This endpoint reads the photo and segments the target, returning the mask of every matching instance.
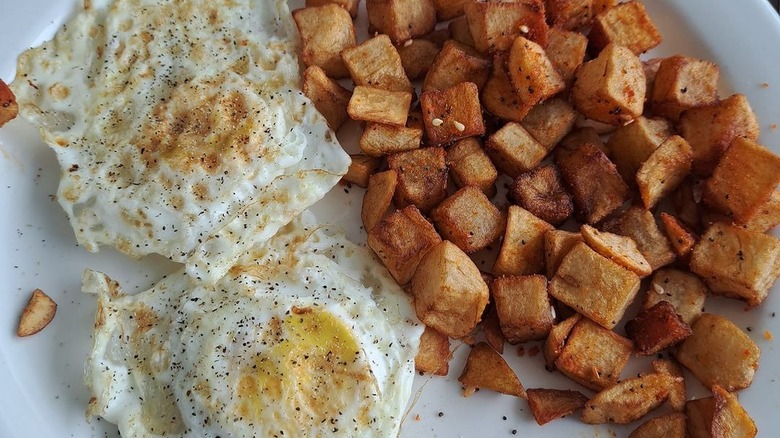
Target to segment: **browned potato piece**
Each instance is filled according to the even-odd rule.
[[[53,319],[56,313],[57,305],[49,296],[39,289],[35,289],[30,298],[21,315],[17,329],[17,336],[21,337],[25,337],[33,335],[44,329]]]
[[[610,8],[614,7],[618,2],[618,0],[592,0],[592,11],[594,17]]]
[[[382,89],[363,86],[356,86],[351,97],[347,107],[347,112],[352,119],[393,125],[398,126],[405,126],[411,101],[411,93],[407,92],[399,92],[387,91]]]
[[[682,137],[675,135],[670,137],[655,150],[639,168],[636,174],[636,183],[639,189],[642,200],[646,208],[651,209],[663,198],[672,192],[686,177],[690,172],[693,156],[692,148]]]
[[[374,251],[396,281],[402,285],[410,281],[420,261],[427,252],[442,240],[433,227],[415,206],[409,206],[391,214],[377,223],[368,233],[367,240],[368,246]]]
[[[692,271],[703,278],[713,293],[746,301],[751,307],[761,303],[767,295],[772,285],[780,273],[780,239],[773,236],[718,222],[710,226],[693,249],[690,265]]]
[[[653,113],[676,121],[679,117],[681,112],[689,108],[697,107],[715,104],[718,99],[717,85],[719,76],[719,68],[715,63],[681,55],[674,55],[659,61],[655,76],[650,100]]]
[[[452,39],[469,46],[474,47],[475,43],[465,16],[460,16],[451,21],[448,26]]]
[[[347,107],[349,101],[351,97],[352,93],[327,76],[321,68],[316,66],[310,66],[303,72],[302,89],[303,93],[314,103],[316,109],[324,116],[332,130],[336,131],[348,120]]]
[[[651,119],[641,116],[626,125],[618,128],[608,140],[607,146],[611,153],[611,157],[619,172],[626,182],[633,184],[636,179],[636,174],[639,168],[662,143],[672,135],[671,125],[667,120],[659,118]]]
[[[423,256],[412,279],[411,290],[418,318],[427,325],[454,339],[463,337],[470,333],[480,321],[489,299],[489,290],[478,269],[469,256],[452,243],[445,240],[437,244]]]
[[[551,27],[548,33],[548,44],[545,50],[550,61],[565,83],[570,86],[572,83],[576,69],[584,62],[587,46],[587,38],[583,35],[579,33],[566,31],[555,27]]]
[[[471,186],[466,186],[447,198],[431,211],[430,216],[442,237],[450,241],[467,253],[475,252],[485,248],[500,237],[504,229],[505,221],[500,211],[496,208],[479,188]]]
[[[477,49],[482,53],[494,53],[508,50],[516,36],[522,35],[544,47],[547,43],[547,32],[548,28],[545,18],[544,4],[542,0],[522,0],[515,2],[471,2],[464,5],[464,12]]]
[[[529,172],[521,174],[515,179],[507,194],[508,198],[523,207],[536,216],[556,227],[566,221],[573,211],[573,203],[571,197],[564,187],[557,165],[552,164],[536,168]]]
[[[454,40],[447,40],[441,50],[436,56],[426,76],[422,86],[423,91],[446,89],[462,82],[474,82],[480,91],[487,81],[492,67],[492,62],[480,56],[474,48]]]
[[[566,390],[533,388],[526,391],[528,403],[535,420],[539,425],[543,425],[558,418],[562,418],[580,409],[584,406],[588,399],[587,397],[578,391]]]
[[[548,21],[551,26],[551,31],[556,28],[568,31],[579,30],[589,26],[593,18],[592,9],[592,0],[546,0],[546,10]]]
[[[435,43],[426,39],[415,39],[407,41],[397,48],[405,73],[410,80],[415,80],[426,76],[432,64],[440,49]]]
[[[674,207],[674,212],[679,219],[689,227],[696,230],[700,228],[701,222],[701,208],[699,204],[701,200],[703,189],[703,181],[689,177],[680,184],[670,197]]]
[[[712,389],[715,401],[711,430],[713,438],[729,438],[733,437],[748,438],[752,438],[756,436],[758,431],[754,422],[738,401],[735,395],[716,384]]]
[[[447,336],[430,327],[426,327],[421,337],[418,352],[415,358],[415,368],[418,372],[442,376],[447,376],[449,369],[449,361],[452,355],[450,349],[450,342]]]
[[[458,187],[473,186],[480,188],[486,196],[491,197],[496,194],[496,187],[495,183],[498,176],[498,173],[495,167],[484,150],[479,139],[475,137],[470,137],[456,142],[446,150],[446,161],[453,180]]]
[[[680,412],[674,412],[650,419],[638,426],[627,438],[685,438],[686,434],[686,415]]]
[[[472,82],[463,82],[441,90],[432,90],[424,92],[419,99],[423,115],[426,136],[429,142],[434,145],[440,145],[468,137],[483,135],[485,130],[479,98],[478,86]]]
[[[582,114],[590,119],[612,125],[621,125],[641,115],[643,111],[646,88],[644,72],[641,62],[637,56],[624,46],[611,44],[602,50],[598,57],[581,65],[575,73],[575,79],[572,90],[572,98],[575,106]]]
[[[330,4],[335,4],[342,7],[349,12],[352,18],[357,18],[358,8],[360,0],[305,0],[305,6],[307,7],[320,6]]]
[[[769,199],[745,225],[746,228],[761,232],[768,232],[774,228],[780,221],[780,192],[776,191],[773,191]]]
[[[376,171],[381,163],[379,158],[358,154],[350,154],[351,162],[347,172],[342,178],[342,180],[348,183],[352,183],[364,188],[368,186],[369,177]]]
[[[467,388],[483,388],[509,395],[525,398],[526,393],[518,377],[501,356],[486,343],[480,342],[473,346],[468,356],[464,370],[458,380]]]
[[[520,100],[513,86],[510,81],[506,66],[506,54],[496,54],[493,59],[493,63],[491,74],[482,91],[481,97],[481,101],[485,109],[493,115],[502,119],[516,122],[520,122],[529,112],[532,106],[524,103]]]
[[[652,271],[671,263],[676,259],[676,255],[672,249],[671,245],[666,237],[660,230],[651,212],[638,206],[632,206],[619,216],[604,223],[603,230],[632,238],[636,243],[641,253],[650,264]]]
[[[0,79],[0,127],[12,120],[18,115],[18,104],[15,96],[12,91],[2,79]]]
[[[463,16],[464,12],[464,5],[470,1],[468,0],[433,0],[433,2],[436,12],[437,21],[448,21],[457,17]]]
[[[597,230],[597,229],[586,224],[583,224],[580,231],[586,243],[599,254],[617,263],[627,269],[642,277],[649,275],[652,271],[649,264],[637,247],[635,242],[631,238]]]
[[[505,233],[500,250],[492,269],[493,275],[528,275],[542,272],[544,268],[544,233],[555,228],[519,206],[511,205],[508,210]]]
[[[528,276],[502,276],[494,280],[491,285],[491,294],[494,300],[502,331],[508,343],[515,344],[545,338],[553,325],[554,318],[551,310],[552,306],[547,293],[547,278],[542,275],[530,275]]]
[[[310,7],[294,10],[292,14],[301,38],[301,49],[300,53],[301,61],[307,66],[315,65],[321,67],[330,78],[342,78],[349,77],[349,73],[340,55],[341,50],[356,46],[355,30],[349,12],[335,4],[328,4],[317,7]]]
[[[671,359],[657,359],[652,361],[652,367],[655,373],[665,373],[677,379],[670,385],[669,392],[668,404],[671,409],[677,412],[684,412],[687,397],[686,396],[686,388],[684,374],[682,367],[675,361]]]
[[[671,303],[684,322],[690,326],[702,314],[708,290],[703,281],[697,276],[686,271],[668,268],[657,271],[653,277],[642,307],[646,310],[663,300]]]
[[[712,438],[712,423],[715,406],[715,400],[713,396],[690,400],[686,403],[685,412],[687,420],[686,423],[686,430],[690,438]]]
[[[743,224],[750,220],[769,199],[780,181],[780,157],[765,147],[748,139],[739,137],[734,139],[731,145],[725,152],[704,186],[704,202],[729,215],[738,223]]]
[[[675,345],[691,335],[691,329],[675,311],[674,306],[666,301],[661,301],[651,307],[643,310],[633,319],[627,322],[625,328],[627,336],[633,340],[637,352],[642,355],[651,356],[668,347]]]
[[[544,232],[545,264],[547,277],[552,278],[564,257],[576,244],[583,241],[582,234],[570,232],[564,230],[552,229]]]
[[[686,110],[681,113],[678,128],[681,136],[687,140],[693,150],[693,170],[699,176],[707,176],[711,174],[724,152],[736,137],[742,137],[755,142],[758,138],[760,129],[756,118],[745,96],[739,94],[735,94],[711,106],[697,107]]]
[[[559,323],[552,326],[544,344],[543,353],[545,360],[545,368],[549,371],[555,370],[555,363],[561,352],[570,333],[582,316],[576,313],[575,314]]]
[[[594,251],[584,243],[577,243],[563,259],[550,284],[549,290],[551,295],[597,323],[609,329],[613,328],[622,317],[627,307],[633,300],[640,286],[640,280],[637,275]]]
[[[378,123],[368,123],[363,131],[359,141],[359,145],[362,152],[370,156],[379,157],[384,155],[413,150],[420,147],[422,140],[423,130],[419,128],[414,128],[402,126],[397,126]]]
[[[573,198],[575,217],[586,223],[593,224],[600,221],[622,205],[629,197],[628,187],[618,173],[614,165],[598,147],[590,143],[584,143],[572,149],[556,148],[555,159],[557,164]]]
[[[407,40],[425,35],[433,31],[436,23],[436,11],[432,0],[366,0],[366,9],[370,28],[388,36],[396,44],[401,43]]]
[[[416,104],[414,109],[410,109],[407,119],[406,127],[420,130],[424,130],[424,125],[422,121],[422,112]]]
[[[746,388],[752,383],[755,372],[759,365],[760,349],[744,332],[728,319],[718,315],[703,313],[692,326],[693,333],[679,346],[676,356],[679,362],[687,368],[706,386],[710,388],[717,384],[731,391]]]
[[[444,148],[430,147],[390,155],[387,160],[389,168],[397,171],[399,176],[398,186],[396,190],[395,201],[398,206],[403,207],[411,204],[416,205],[422,212],[427,212],[447,197],[447,171]]]
[[[668,397],[670,385],[675,381],[675,377],[662,373],[651,373],[646,375],[624,380],[598,393],[586,403],[583,409],[581,418],[584,423],[591,424],[613,423],[620,424],[627,424],[640,418],[661,405]]]
[[[501,329],[495,306],[491,306],[482,320],[482,325],[487,343],[495,350],[499,353],[503,353],[505,338]],[[492,280],[490,281],[486,281],[486,283],[491,284]],[[482,279],[485,279],[484,274]]]
[[[600,50],[611,44],[623,45],[637,55],[655,47],[661,42],[661,35],[657,28],[646,11],[645,7],[641,2],[632,0],[615,6],[595,16],[591,30],[588,35],[590,43],[595,49]]]
[[[534,106],[522,121],[521,123],[528,133],[534,138],[549,152],[570,132],[573,127],[576,116],[576,112],[569,102],[565,99],[561,98],[552,98]]]
[[[685,261],[687,261],[697,239],[695,235],[684,223],[668,213],[662,212],[660,217],[665,233],[678,257]]]
[[[498,168],[513,178],[536,167],[544,158],[547,154],[547,150],[527,132],[519,122],[509,122],[489,137],[485,143],[487,152]]]
[[[390,91],[407,92],[413,92],[413,87],[405,72],[398,52],[387,35],[381,34],[365,41],[357,46],[343,50],[341,56],[355,85],[374,87]]]
[[[632,352],[632,346],[630,341],[614,332],[606,329],[586,318],[581,318],[573,328],[563,348],[555,361],[555,367],[565,375],[580,384],[596,391],[600,391],[617,383],[621,372],[627,363]]]
[[[391,206],[398,179],[398,173],[394,170],[388,170],[374,174],[369,177],[366,193],[364,195],[362,203],[361,217],[364,229],[367,233],[371,231],[378,222],[384,218],[385,214]]]
[[[517,36],[511,45],[507,62],[507,69],[510,79],[521,102],[530,105],[534,105],[556,94],[565,88],[565,83],[548,58],[543,47],[536,43],[521,36]]]
[[[582,144],[589,143],[596,146],[599,149],[607,156],[611,155],[606,145],[602,140],[595,128],[591,127],[576,127],[560,141],[559,145],[561,148],[570,150],[575,148]]]

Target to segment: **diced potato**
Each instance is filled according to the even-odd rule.
[[[482,325],[486,342],[495,350],[499,353],[503,353],[505,338],[501,328],[497,313],[494,305],[491,305],[482,320]],[[487,284],[491,284],[493,280],[491,278],[490,281],[486,281]]]
[[[650,265],[638,249],[635,242],[631,238],[601,231],[584,223],[580,231],[586,243],[599,254],[617,263],[621,266],[633,272],[643,278],[652,272]]]
[[[675,378],[667,374],[659,373],[651,373],[646,375],[624,380],[598,393],[585,404],[581,417],[582,421],[588,424],[599,424],[606,423],[627,424],[640,418],[661,405],[668,398],[670,384],[674,382]]]
[[[471,82],[463,82],[442,90],[432,90],[424,92],[421,96],[420,100],[426,136],[430,144],[440,145],[452,142],[463,138],[482,135],[485,131],[477,85]]]
[[[755,437],[758,432],[756,425],[745,410],[740,404],[735,395],[716,384],[712,389],[715,401],[711,430],[713,438],[728,438],[732,437],[751,438]]]
[[[543,47],[536,43],[519,35],[513,42],[508,52],[507,69],[510,79],[521,102],[530,105],[534,105],[556,94],[565,88],[565,83],[547,56]]]
[[[532,106],[521,101],[510,81],[506,66],[506,60],[507,56],[504,54],[496,54],[493,59],[493,63],[491,74],[482,90],[481,97],[482,104],[486,110],[495,116],[508,121],[520,122],[529,112]]]
[[[592,0],[546,0],[546,11],[550,25],[552,26],[550,30],[557,29],[562,29],[568,31],[574,31],[589,27],[593,18],[592,7]]]
[[[333,80],[327,77],[326,73],[319,67],[315,66],[311,66],[306,69],[303,74],[302,85],[302,91],[313,103],[318,111],[324,116],[332,130],[337,131],[348,119],[347,106],[352,94],[351,92],[343,87]]]
[[[579,233],[575,233],[557,229],[550,229],[544,233],[545,264],[547,277],[552,278],[557,270],[562,260],[577,243],[583,242],[583,236]]]
[[[366,188],[368,185],[369,178],[378,168],[382,161],[378,158],[360,154],[351,154],[351,163],[346,174],[342,177],[342,181],[358,185],[360,187]]]
[[[671,125],[667,120],[660,118],[651,119],[641,116],[626,125],[618,128],[607,142],[607,147],[611,152],[611,156],[618,170],[625,181],[632,184],[636,179],[636,173],[641,166],[662,143],[672,135]]]
[[[549,371],[555,370],[555,363],[561,352],[570,333],[582,316],[576,312],[573,315],[557,324],[552,326],[544,344],[543,353],[545,361],[545,368]]]
[[[536,168],[529,172],[521,174],[515,179],[507,194],[509,198],[539,218],[555,226],[562,224],[572,214],[573,204],[571,196],[564,186],[557,166],[553,164]]]
[[[667,374],[675,378],[675,382],[670,385],[669,390],[668,404],[670,408],[676,412],[682,412],[684,411],[687,398],[684,372],[682,368],[677,362],[672,359],[657,359],[652,361],[652,367],[654,372]]]
[[[432,0],[366,0],[366,7],[370,28],[388,36],[396,44],[428,34],[434,29],[436,22],[436,10]]]
[[[480,342],[473,346],[468,356],[464,370],[458,380],[467,388],[483,388],[509,395],[525,398],[526,393],[518,377],[501,356],[487,344]]]
[[[643,305],[643,309],[648,309],[661,301],[666,301],[672,304],[684,322],[690,326],[702,314],[708,290],[703,281],[697,276],[685,271],[668,268],[657,271],[653,277]]]
[[[411,204],[416,205],[422,212],[427,212],[447,197],[447,170],[444,149],[436,147],[428,147],[390,155],[387,160],[389,168],[398,171],[398,186],[396,190],[395,201],[398,206],[403,207]]]
[[[555,27],[551,27],[548,33],[548,44],[545,50],[550,61],[565,83],[570,86],[572,83],[576,69],[584,62],[588,42],[586,37],[579,33],[566,31]]]
[[[668,213],[662,212],[660,217],[665,233],[678,257],[684,261],[687,261],[692,250],[698,238],[684,223]]]
[[[431,211],[431,218],[443,238],[450,241],[467,253],[479,251],[498,239],[504,231],[505,221],[500,211],[496,208],[479,188],[471,186],[466,186],[447,198]]]
[[[368,231],[367,244],[374,251],[396,281],[402,285],[410,281],[420,261],[427,252],[441,241],[432,224],[429,223],[416,207],[410,206],[393,213],[381,220],[372,228]]]
[[[611,155],[606,145],[602,140],[599,133],[592,127],[576,127],[559,142],[559,146],[564,149],[570,150],[574,149],[582,144],[589,143],[596,146],[599,149],[608,157]]]
[[[352,119],[393,125],[398,126],[405,126],[411,101],[411,93],[407,92],[401,92],[387,91],[382,89],[363,86],[356,86],[351,97],[347,107],[347,112]]]
[[[638,206],[632,206],[616,218],[606,221],[603,225],[603,230],[632,238],[636,243],[641,253],[650,264],[651,268],[655,270],[671,263],[676,259],[676,255],[672,249],[670,242],[660,230],[651,212]]]
[[[464,12],[477,49],[482,53],[494,53],[508,50],[516,36],[522,35],[544,47],[547,43],[547,32],[548,28],[545,18],[544,4],[542,0],[523,0],[515,2],[469,2],[464,5]]]
[[[612,125],[621,125],[636,118],[642,114],[645,100],[646,85],[643,67],[639,58],[626,47],[610,44],[599,53],[598,57],[581,65],[576,71],[572,92],[572,98],[575,106],[584,116],[597,121]]]
[[[615,6],[595,16],[593,20],[593,25],[588,35],[589,40],[591,45],[598,50],[604,49],[610,44],[615,44],[625,46],[637,55],[645,52],[657,46],[661,41],[660,33],[647,12],[643,3],[632,0]]]
[[[469,46],[474,47],[475,43],[469,27],[468,22],[465,16],[460,16],[451,21],[448,26],[452,39]]]
[[[422,38],[418,39],[409,40],[397,48],[405,73],[410,80],[415,80],[425,76],[428,73],[431,66],[440,49],[434,42]]]
[[[538,425],[543,425],[558,418],[562,418],[582,408],[588,400],[587,397],[578,391],[566,390],[534,388],[526,391],[529,406],[534,417]]]
[[[413,86],[406,75],[398,52],[387,35],[382,34],[369,39],[354,47],[343,50],[341,56],[347,68],[354,83],[359,86],[369,86],[390,91],[407,92],[413,92]]]
[[[433,0],[433,2],[436,12],[437,21],[448,21],[457,17],[463,16],[464,12],[464,5],[470,1],[468,0]]]
[[[343,8],[348,11],[353,19],[357,17],[358,7],[360,0],[305,0],[305,6],[307,7],[320,6],[328,4],[335,4]]]
[[[300,53],[301,61],[307,66],[315,65],[321,67],[330,78],[342,78],[349,77],[349,73],[340,55],[341,50],[356,46],[356,38],[355,31],[350,14],[340,6],[333,3],[317,7],[310,7],[294,10],[292,14],[301,38],[301,49]]]
[[[492,269],[493,275],[528,275],[542,272],[544,268],[544,233],[555,228],[553,226],[545,222],[519,206],[511,205],[508,210],[506,225],[506,229],[500,250]]]
[[[418,372],[442,376],[447,376],[449,369],[449,361],[452,355],[450,349],[450,345],[449,338],[445,335],[430,327],[426,327],[420,339],[420,343],[417,355],[415,357],[415,368]]]
[[[413,150],[420,147],[422,140],[423,130],[419,128],[413,128],[402,126],[397,126],[378,123],[368,123],[363,131],[359,141],[359,145],[362,152],[369,156],[380,157],[385,155]]]
[[[707,387],[712,388],[715,384],[731,391],[746,388],[752,383],[755,372],[759,365],[760,349],[742,330],[729,320],[719,315],[704,313],[694,323],[692,327],[693,334],[686,339],[679,347],[676,354],[678,361],[687,368]]]
[[[40,289],[35,289],[32,294],[20,317],[17,329],[17,336],[21,337],[25,337],[33,335],[39,332],[49,325],[55,316],[57,308],[56,302]]]
[[[547,154],[547,150],[527,132],[519,122],[509,122],[489,137],[485,143],[487,152],[498,168],[513,178],[536,167]]]
[[[559,356],[555,361],[555,367],[565,375],[585,387],[598,391],[615,385],[632,352],[631,342],[627,339],[610,330],[604,328],[586,318],[581,318],[572,330]]]
[[[746,228],[760,232],[768,232],[773,229],[776,225],[780,223],[780,192],[776,191],[773,191],[768,201],[760,207],[756,213],[745,225]]]
[[[554,318],[551,311],[552,307],[547,291],[547,278],[542,275],[529,275],[527,276],[502,276],[494,280],[490,286],[491,294],[494,300],[502,332],[509,343],[514,344],[546,338],[554,322]]]
[[[635,429],[627,438],[685,438],[686,434],[686,418],[685,414],[678,412],[674,412],[650,419],[644,422]]]
[[[692,334],[690,328],[675,311],[674,306],[666,301],[661,301],[651,307],[643,310],[633,319],[627,322],[625,328],[628,337],[633,340],[637,352],[642,355],[649,356],[654,355],[664,349],[677,344]]]
[[[682,137],[675,135],[670,137],[659,146],[640,166],[636,174],[636,183],[639,189],[642,200],[647,209],[651,209],[663,198],[669,194],[687,177],[691,170],[693,155],[691,147]]]
[[[718,99],[718,92],[717,87],[719,76],[719,68],[715,63],[681,55],[674,55],[658,61],[658,68],[654,78],[652,94],[648,94],[653,113],[676,121],[685,109],[715,104]]]
[[[361,217],[364,229],[367,233],[371,231],[378,222],[383,219],[391,205],[397,184],[398,178],[398,173],[394,170],[387,170],[370,176],[368,182],[366,193],[364,195],[362,203]]]
[[[576,112],[569,102],[565,99],[561,98],[552,98],[534,106],[522,121],[521,123],[528,133],[534,138],[549,152],[570,132],[573,127],[576,116]]]
[[[715,400],[713,396],[690,400],[686,403],[685,412],[687,420],[686,425],[687,436],[691,438],[712,438],[712,423],[715,406]]]
[[[472,82],[476,84],[478,89],[482,89],[487,81],[492,67],[492,62],[482,57],[474,48],[454,40],[447,40],[441,50],[434,59],[422,85],[422,91],[445,89],[463,82]]]
[[[411,290],[418,318],[427,325],[454,339],[460,338],[470,333],[480,321],[489,298],[489,290],[478,269],[469,256],[452,243],[445,240],[437,244],[423,256],[412,279]]]
[[[446,161],[453,180],[458,187],[473,186],[478,187],[486,196],[491,197],[496,194],[496,187],[495,183],[498,176],[498,173],[495,167],[484,150],[479,139],[475,137],[470,137],[456,142],[446,149]]]
[[[773,236],[718,222],[709,227],[693,249],[690,265],[692,271],[703,278],[713,293],[746,301],[751,307],[761,303],[767,295],[772,285],[780,273],[780,239]]]

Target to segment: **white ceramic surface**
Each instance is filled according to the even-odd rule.
[[[0,277],[3,281],[0,287],[0,437],[56,437],[117,436],[115,427],[102,421],[86,422],[84,412],[89,397],[83,382],[83,361],[88,351],[95,299],[80,292],[81,271],[87,266],[113,274],[129,290],[143,290],[175,265],[156,256],[137,263],[107,249],[92,255],[77,246],[64,214],[53,198],[60,172],[53,153],[39,139],[34,129],[17,119],[0,130]],[[647,8],[665,37],[662,45],[647,56],[681,53],[713,60],[721,67],[721,95],[739,92],[747,95],[762,127],[761,142],[780,153],[780,132],[770,126],[780,123],[780,19],[765,0],[647,0]],[[510,436],[515,429],[519,436],[624,436],[633,427],[587,426],[570,417],[539,428],[533,421],[525,400],[483,391],[464,399],[457,381],[467,348],[458,348],[447,378],[416,378],[417,396],[401,431],[404,437],[435,436],[447,437]],[[740,400],[754,418],[762,435],[770,436],[780,429],[780,353],[776,341],[764,339],[766,329],[780,337],[779,294],[777,286],[761,307],[745,313],[741,302],[708,298],[707,311],[728,315],[755,340],[763,352],[754,385],[740,393]],[[80,4],[77,0],[30,0],[23,2],[0,0],[0,76],[8,82],[14,78],[16,56],[26,48],[47,40]],[[14,335],[19,314],[34,287],[47,291],[59,304],[58,314],[50,326],[36,336],[20,340]],[[344,224],[353,240],[364,241],[358,222],[362,189],[338,187],[317,208],[321,219]],[[530,343],[523,358],[516,355],[517,347],[507,345],[505,356],[526,386],[583,389],[560,375],[543,371],[541,355],[529,358]],[[347,149],[354,151],[355,132],[339,133]],[[706,393],[689,378],[689,392],[700,397]],[[646,362],[625,371],[623,377],[644,369]],[[364,11],[358,23],[365,30]]]

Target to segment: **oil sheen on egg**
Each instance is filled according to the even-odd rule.
[[[106,244],[136,258],[154,252],[185,263],[189,274],[210,283],[220,278],[256,238],[267,238],[332,188],[348,168],[349,160],[323,118],[299,89],[298,35],[285,0],[108,0],[87,2],[51,41],[25,52],[18,58],[17,77],[11,86],[17,97],[22,117],[37,127],[44,141],[55,151],[63,172],[57,198],[67,213],[79,244],[92,252]]]
[[[98,294],[98,305],[92,350],[86,365],[86,377],[93,394],[88,413],[117,424],[123,437],[181,436],[263,437],[270,436],[396,436],[413,386],[414,360],[422,330],[408,297],[365,248],[358,247],[325,227],[315,225],[307,211],[268,241],[253,248],[226,276],[210,286],[192,280],[182,271],[167,277],[149,290],[135,295],[124,295],[118,284],[99,272],[87,270],[84,275],[84,291]]]

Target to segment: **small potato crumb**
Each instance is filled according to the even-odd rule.
[[[767,341],[771,341],[773,339],[773,335],[770,330],[765,330],[764,333],[764,337]]]

